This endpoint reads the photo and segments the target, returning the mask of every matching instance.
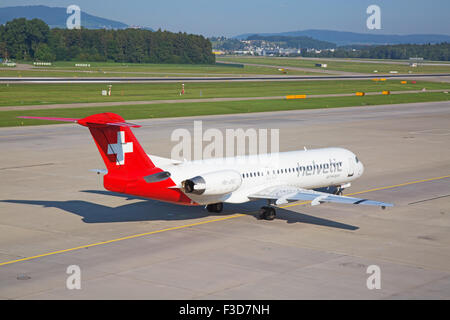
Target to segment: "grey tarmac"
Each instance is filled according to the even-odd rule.
[[[265,202],[225,206],[224,213],[211,215],[200,207],[185,207],[110,193],[103,190],[101,178],[88,170],[104,166],[88,131],[72,124],[0,129],[0,147],[2,151],[0,171],[0,298],[9,299],[345,299],[450,298],[450,102],[443,102],[213,116],[142,120],[135,120],[144,127],[134,130],[147,153],[168,157],[175,142],[170,141],[171,132],[179,127],[193,130],[193,120],[203,120],[203,128],[280,128],[280,151],[334,146],[349,148],[365,163],[366,173],[344,194],[361,193],[357,196],[394,203],[395,207],[385,210],[365,207],[325,204],[316,207],[295,203],[277,210],[277,219],[273,221],[258,220],[255,213]],[[66,269],[70,264],[81,267],[81,290],[68,290]],[[367,269],[372,264],[381,268],[381,290],[366,288]]]

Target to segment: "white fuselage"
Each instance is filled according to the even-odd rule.
[[[161,168],[170,172],[172,180],[179,186],[187,179],[201,176],[208,177],[211,173],[215,182],[226,186],[231,183],[236,186],[233,191],[217,194],[188,194],[190,198],[198,204],[207,204],[220,202],[239,203],[250,201],[248,196],[269,187],[276,186],[292,186],[307,189],[344,185],[358,178],[363,174],[364,166],[351,151],[341,148],[325,148],[319,149],[285,152],[272,155],[257,155],[183,162],[178,164],[160,164]]]

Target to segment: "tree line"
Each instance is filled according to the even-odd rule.
[[[334,51],[323,51],[319,53],[308,52],[302,53],[302,56],[315,57],[325,57],[348,58],[359,58],[382,59],[408,59],[412,57],[420,57],[427,60],[444,61],[450,61],[450,43],[441,43],[439,44],[425,44],[421,45],[415,44],[386,45],[380,46],[373,46],[359,47],[358,49],[346,48],[339,48]]]
[[[214,64],[215,60],[210,41],[202,36],[183,33],[174,33],[160,30],[155,31],[136,29],[112,30],[70,29],[50,29],[46,23],[39,19],[28,20],[20,17],[0,26],[0,57],[10,59],[34,61],[67,61],[71,60],[84,61],[108,61],[138,63],[169,63],[192,64]]]

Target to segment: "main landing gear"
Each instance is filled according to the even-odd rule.
[[[276,216],[276,212],[274,208],[269,206],[265,206],[260,209],[259,216],[260,219],[269,220],[274,220]]]
[[[206,206],[207,211],[211,213],[221,213],[223,210],[223,203],[218,203],[214,204],[210,204]]]

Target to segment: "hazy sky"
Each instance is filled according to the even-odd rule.
[[[221,0],[163,0],[159,1],[145,0],[68,0],[0,0],[0,7],[24,5],[45,5],[57,7],[66,7],[71,4],[78,4],[82,10],[94,15],[119,21],[132,25],[138,25],[147,26],[155,29],[159,28],[176,32],[181,31],[209,36],[216,35],[232,36],[244,33],[279,32],[312,29],[330,29],[334,30],[391,34],[434,33],[450,35],[450,0],[285,0]],[[367,16],[366,9],[370,4],[375,4],[381,7],[381,30],[367,30],[366,25]]]

